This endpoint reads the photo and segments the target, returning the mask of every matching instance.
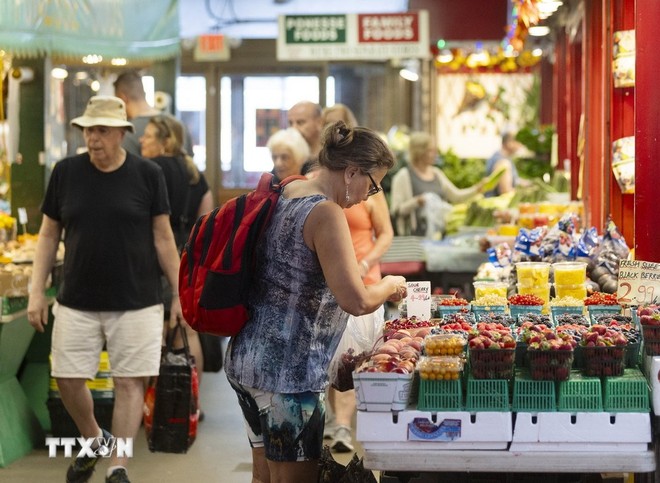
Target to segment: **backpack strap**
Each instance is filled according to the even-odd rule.
[[[300,180],[307,180],[306,176],[300,175],[293,175],[288,177],[283,180],[278,184],[273,184],[271,188],[275,191],[281,192],[284,187],[289,183],[293,181]]]
[[[266,172],[262,174],[255,191],[267,192],[271,191],[271,188],[273,184],[274,175],[270,172]]]

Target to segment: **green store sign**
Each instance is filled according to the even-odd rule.
[[[286,42],[290,44],[346,43],[347,19],[345,15],[325,15],[323,16],[286,16],[285,22],[286,36]]]

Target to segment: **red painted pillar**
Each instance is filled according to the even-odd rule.
[[[582,95],[583,101],[585,144],[582,159],[583,165],[582,194],[585,210],[585,223],[587,227],[594,226],[601,232],[608,207],[605,202],[606,198],[608,167],[605,166],[608,140],[606,116],[609,106],[606,105],[608,98],[606,94],[610,84],[608,79],[604,79],[609,69],[605,67],[605,54],[603,50],[605,33],[603,14],[606,7],[603,3],[594,1],[585,3],[584,42]]]
[[[660,262],[660,191],[659,187],[660,173],[660,90],[657,85],[660,78],[660,61],[657,56],[660,51],[660,0],[635,0],[636,58],[635,115],[635,152],[636,190],[634,203],[635,257],[640,260]]]

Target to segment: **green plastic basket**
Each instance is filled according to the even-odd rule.
[[[463,403],[463,398],[461,380],[446,380],[441,381],[424,379],[420,379],[417,407],[419,410],[430,411],[458,411],[462,409]]]
[[[557,404],[556,385],[554,381],[544,380],[532,380],[528,370],[526,370],[516,372],[513,388],[512,407],[512,411],[517,412],[555,412],[557,409]]]
[[[597,377],[590,377],[584,376],[578,371],[572,371],[569,380],[559,382],[558,391],[558,411],[563,412],[602,412],[603,408],[601,379]]]
[[[485,411],[493,411],[498,412],[510,410],[509,397],[509,385],[507,380],[501,379],[475,379],[469,376],[467,380],[467,385],[465,409],[470,412]]]
[[[598,317],[605,315],[621,315],[621,305],[586,305],[587,309],[590,319],[592,325],[598,323]]]
[[[564,314],[577,315],[584,315],[584,306],[551,306],[550,308],[552,321],[555,326],[558,326],[557,319],[558,317]],[[588,323],[588,319],[584,321]]]
[[[517,323],[519,316],[530,313],[535,314],[542,314],[543,305],[517,305],[513,304],[509,305],[510,315]]]
[[[489,314],[501,314],[505,315],[507,307],[505,305],[491,306],[486,306],[476,305],[472,304],[472,311],[474,314],[477,322],[479,322],[481,318]]]
[[[454,306],[444,305],[437,305],[437,315],[440,319],[446,314],[451,314],[463,311],[468,312],[470,311],[470,305],[458,305]]]
[[[646,379],[639,369],[626,369],[624,375],[619,377],[612,377],[604,378],[604,394],[603,407],[606,412],[650,412],[649,387]]]

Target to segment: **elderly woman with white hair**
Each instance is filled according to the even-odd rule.
[[[268,140],[267,145],[271,153],[271,157],[273,162],[273,173],[278,180],[282,180],[293,175],[300,175],[302,166],[310,158],[310,151],[309,146],[300,132],[296,129],[292,127],[275,132]]]

